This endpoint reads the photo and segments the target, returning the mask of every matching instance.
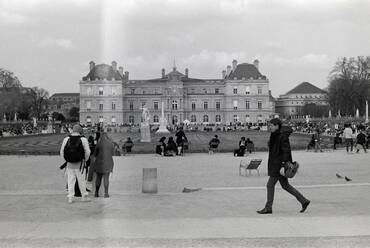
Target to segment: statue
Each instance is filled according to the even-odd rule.
[[[143,105],[142,110],[143,110],[142,115],[142,121],[140,126],[141,138],[141,142],[149,142],[151,141],[150,132],[149,122],[150,120],[149,111],[147,107],[146,109],[146,105]]]
[[[148,108],[146,108],[146,105],[143,105],[142,110],[143,110],[142,115],[142,122],[145,124],[149,124],[150,117]]]

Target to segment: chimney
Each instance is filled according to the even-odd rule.
[[[232,62],[232,69],[234,72],[237,66],[237,60],[234,59]]]
[[[112,61],[112,63],[111,63],[113,71],[117,71],[117,62],[116,61]]]
[[[166,69],[162,68],[162,78],[165,78],[165,70]]]
[[[253,63],[254,65],[257,69],[258,71],[259,69],[259,62],[256,58]]]
[[[227,67],[226,76],[229,76],[231,72],[231,67],[229,64]]]
[[[95,63],[92,61],[91,60],[89,64],[90,66],[90,71],[95,67]]]
[[[119,73],[123,78],[123,67],[121,65],[119,68]]]
[[[125,75],[126,80],[130,79],[129,78],[129,72],[127,71],[126,70]]]
[[[225,79],[226,77],[226,70],[222,70],[222,79]]]
[[[185,76],[188,78],[189,71],[187,67],[185,70]]]

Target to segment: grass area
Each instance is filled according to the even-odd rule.
[[[187,137],[190,142],[189,152],[208,152],[208,143],[215,134],[217,134],[221,142],[219,146],[219,152],[231,152],[238,147],[239,139],[243,136],[250,139],[254,142],[256,151],[267,151],[267,144],[270,134],[269,132],[250,130],[246,131],[212,132],[186,132]],[[39,155],[58,154],[62,141],[66,134],[53,134],[51,135],[23,136],[0,138],[0,154],[32,154]],[[140,133],[109,133],[110,137],[121,146],[127,137],[131,137],[134,143],[133,153],[154,153],[156,142],[163,136],[167,137],[172,136],[175,138],[175,133],[166,134],[166,135],[151,133],[151,142],[144,143],[140,141]],[[305,149],[310,139],[310,135],[302,134],[291,134],[290,139],[291,145],[293,150],[298,150]],[[332,138],[326,137],[324,143],[331,143]]]

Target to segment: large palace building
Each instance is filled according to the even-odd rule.
[[[274,113],[274,102],[269,89],[269,80],[258,71],[259,63],[256,59],[253,64],[243,63],[239,65],[235,59],[231,65],[227,66],[227,70],[222,71],[222,77],[218,79],[199,79],[190,77],[188,68],[184,73],[178,72],[175,65],[168,74],[163,68],[159,78],[147,80],[130,80],[128,72],[123,73],[123,67],[117,68],[117,64],[114,60],[111,65],[103,64],[96,65],[90,61],[90,71],[80,82],[80,122],[84,124],[91,124],[101,122],[108,124],[139,124],[141,120],[142,107],[145,106],[150,111],[150,124],[158,124],[161,116],[161,108],[163,103],[165,116],[169,124],[177,124],[182,123],[186,120],[195,124],[228,124],[237,122],[244,123],[250,123],[263,122],[271,117]]]

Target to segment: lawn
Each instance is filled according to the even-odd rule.
[[[208,143],[213,136],[217,134],[221,142],[219,146],[219,152],[231,152],[238,147],[238,142],[241,136],[251,139],[254,143],[257,151],[266,151],[270,133],[263,131],[249,130],[247,131],[211,132],[195,131],[197,132],[191,131],[185,133],[190,143],[189,152],[208,152]],[[51,135],[24,136],[0,138],[0,154],[53,154],[58,154],[62,141],[66,134],[55,134]],[[168,137],[172,135],[175,139],[175,133],[166,134],[166,135],[151,133],[151,142],[144,143],[140,142],[140,133],[109,133],[109,136],[121,146],[127,137],[131,137],[134,143],[133,153],[154,153],[155,146],[160,137],[164,136]],[[290,139],[292,149],[297,150],[305,149],[310,139],[310,136],[305,134],[291,134]],[[328,137],[324,137],[325,143],[331,143],[332,138]]]

